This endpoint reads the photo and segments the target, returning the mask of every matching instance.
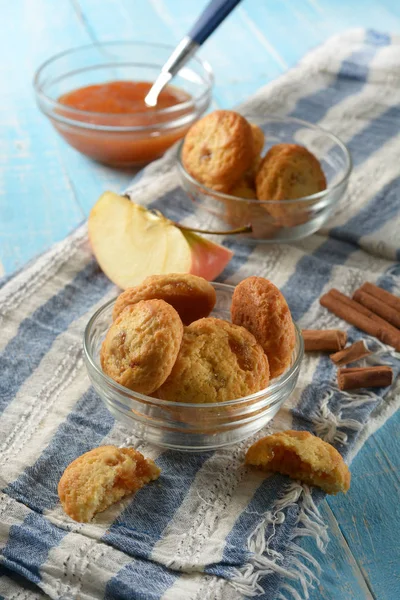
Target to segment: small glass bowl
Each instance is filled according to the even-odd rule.
[[[190,99],[168,108],[127,114],[97,113],[75,109],[58,102],[59,97],[69,92],[85,86],[113,81],[154,81],[174,47],[165,45],[135,42],[117,41],[79,47],[56,55],[45,62],[38,70],[34,78],[34,88],[39,109],[50,119],[53,126],[68,143],[80,152],[99,162],[116,166],[141,166],[162,155],[171,145],[184,136],[188,129],[207,109],[211,100],[213,77],[211,66],[197,58],[193,58],[182,68],[174,79],[173,85],[190,95]]]
[[[352,162],[348,149],[335,135],[312,124],[298,119],[287,117],[263,117],[245,114],[246,119],[262,128],[265,134],[265,144],[262,152],[263,156],[273,145],[284,143],[303,145],[317,157],[324,171],[327,181],[327,189],[315,194],[293,200],[269,201],[262,201],[255,199],[246,199],[215,191],[201,184],[186,171],[182,161],[182,141],[179,146],[177,164],[182,186],[195,206],[201,208],[196,213],[196,224],[212,230],[239,228],[252,224],[252,232],[239,236],[255,242],[288,242],[304,238],[318,230],[334,212],[337,204],[345,192],[352,168]]]
[[[258,392],[239,399],[226,402],[202,404],[181,403],[161,400],[137,393],[118,384],[101,370],[99,357],[101,345],[106,333],[112,322],[112,313],[115,300],[110,300],[92,316],[86,327],[84,335],[84,353],[87,370],[94,387],[110,412],[127,427],[136,437],[156,445],[178,450],[196,452],[211,450],[238,442],[255,433],[271,420],[285,400],[289,397],[297,382],[303,354],[303,341],[299,330],[296,325],[296,345],[293,354],[290,368],[266,388]],[[230,321],[230,308],[234,287],[225,284],[213,283],[218,298],[212,316]]]

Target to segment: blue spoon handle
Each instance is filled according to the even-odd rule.
[[[241,0],[211,0],[187,36],[182,39],[164,64],[160,73],[145,98],[145,103],[149,106],[156,106],[158,97],[161,91],[195,53],[199,47],[213,32]]]
[[[236,6],[241,0],[211,0],[195,24],[190,31],[188,35],[194,42],[200,46],[214,31]]]

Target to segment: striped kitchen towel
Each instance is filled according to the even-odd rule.
[[[208,600],[235,600],[255,596],[263,599],[305,597],[318,574],[318,562],[301,548],[300,537],[311,536],[322,550],[329,536],[316,506],[324,494],[278,475],[269,477],[243,468],[243,456],[252,439],[230,448],[195,455],[163,450],[141,442],[111,416],[89,383],[82,357],[82,332],[92,312],[117,293],[92,259],[84,226],[0,286],[0,597],[85,599]],[[248,275],[266,276],[283,290],[295,318],[303,328],[339,327],[344,324],[319,305],[318,296],[333,286],[349,294],[366,279],[398,294],[400,290],[399,238],[400,214],[400,179],[398,158],[400,153],[400,40],[388,35],[355,30],[333,38],[305,58],[299,66],[260,91],[240,109],[266,114],[289,114],[326,127],[341,137],[352,151],[354,170],[347,193],[325,230],[292,245],[250,245],[228,237],[222,243],[234,250],[234,257],[219,279],[235,284]],[[337,391],[334,367],[327,356],[305,356],[297,389],[270,425],[256,436],[286,428],[308,429],[334,444],[349,462],[369,434],[389,417],[400,402],[393,385],[391,390],[350,394]],[[158,463],[162,470],[161,479],[97,516],[91,524],[74,523],[61,510],[56,489],[64,468],[79,455],[104,443],[135,446]],[[172,152],[146,169],[129,191],[134,200],[155,207],[184,222],[196,219],[178,182]],[[392,363],[396,376],[400,368],[400,358],[390,347],[371,341],[379,351],[371,360]],[[367,337],[351,327],[350,341]]]

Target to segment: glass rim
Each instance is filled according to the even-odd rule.
[[[323,198],[342,185],[349,178],[352,171],[353,164],[350,152],[345,144],[341,139],[331,132],[325,129],[307,121],[293,117],[268,116],[264,116],[243,112],[243,116],[251,122],[252,119],[270,121],[296,123],[303,126],[321,133],[327,136],[337,145],[341,148],[346,160],[346,167],[344,173],[336,183],[319,192],[306,196],[295,199],[271,200],[263,200],[242,198],[225,193],[216,191],[208,187],[197,180],[187,171],[183,164],[182,155],[182,151],[184,139],[180,141],[177,150],[177,162],[178,168],[181,174],[194,185],[204,191],[208,195],[224,200],[242,202],[247,204],[266,205],[281,205],[282,201],[287,205],[299,204]]]
[[[123,386],[115,381],[101,370],[95,362],[89,348],[89,338],[93,325],[100,315],[115,303],[117,296],[104,304],[92,315],[85,328],[83,338],[84,357],[91,367],[104,381],[107,386],[111,386],[128,398],[133,401],[141,401],[159,407],[201,409],[209,409],[219,407],[238,407],[251,401],[255,401],[263,397],[267,391],[271,396],[285,386],[286,383],[297,373],[304,355],[304,344],[300,329],[296,322],[293,320],[296,336],[296,347],[298,350],[293,363],[277,380],[261,390],[240,398],[232,400],[214,403],[187,403],[163,400],[135,392]],[[214,288],[231,292],[234,290],[234,286],[227,284],[216,282],[211,282]],[[276,398],[271,398],[271,400],[266,406],[270,403],[274,402]]]
[[[169,128],[181,126],[182,117],[174,121],[156,122],[150,125],[142,125],[126,126],[94,124],[81,119],[75,119],[72,117],[91,117],[95,114],[110,119],[121,119],[121,114],[87,111],[74,108],[59,102],[50,97],[43,89],[49,82],[43,75],[47,67],[64,57],[87,50],[99,49],[98,50],[120,46],[137,46],[164,49],[173,52],[174,46],[166,44],[146,42],[137,40],[113,40],[99,43],[83,45],[68,49],[58,53],[45,60],[35,71],[33,79],[33,86],[39,106],[43,113],[55,120],[76,127],[93,130],[113,132],[130,132]],[[214,82],[214,76],[212,68],[209,63],[196,55],[190,58],[201,67],[202,71],[201,77],[205,87],[199,94],[175,105],[152,111],[152,115],[158,117],[173,115],[178,112],[184,111],[204,102],[209,95]],[[117,62],[115,66],[147,66],[156,67],[161,69],[162,65],[143,61],[132,61]],[[72,69],[64,74],[73,74],[77,72],[94,70],[109,63],[105,62],[104,65],[92,65],[86,68]],[[132,112],[122,114],[126,118],[150,113]],[[185,122],[193,120],[193,112],[183,116]],[[68,112],[71,117],[65,116],[56,111]],[[186,70],[191,68],[185,65]]]

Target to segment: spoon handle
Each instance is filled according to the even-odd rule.
[[[189,32],[188,37],[200,46],[205,41],[236,6],[241,0],[211,0],[204,10],[197,21]]]
[[[213,32],[235,7],[241,0],[211,0],[187,36],[182,39],[176,47],[163,66],[160,73],[144,99],[147,106],[156,106],[158,97],[161,91],[196,52],[203,43]]]

